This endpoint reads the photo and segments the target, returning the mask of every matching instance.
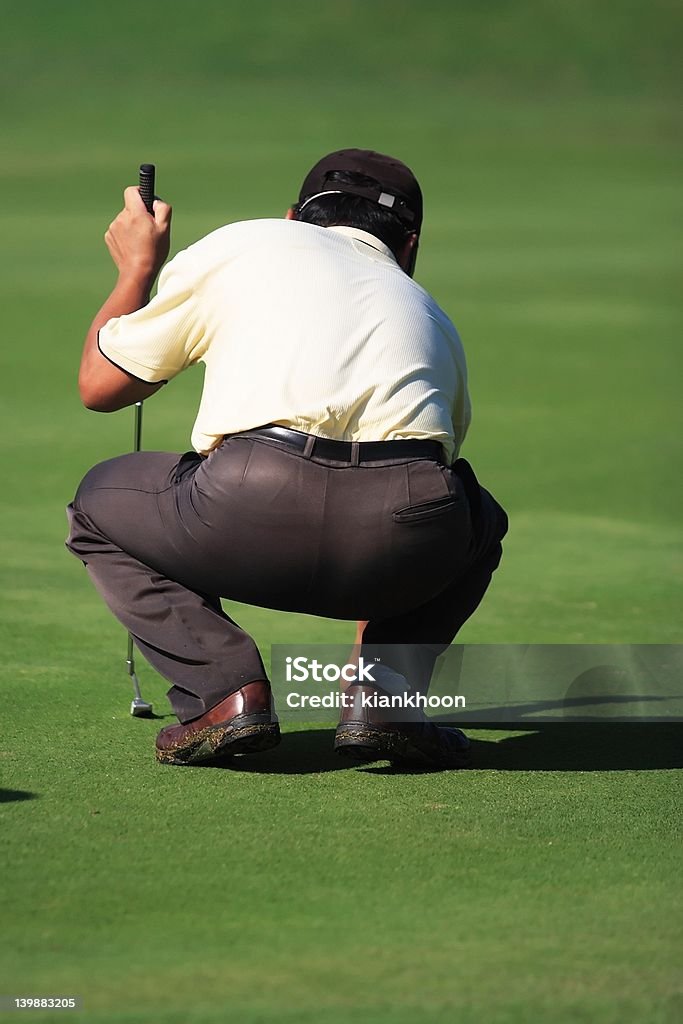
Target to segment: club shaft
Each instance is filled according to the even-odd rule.
[[[141,451],[142,437],[142,428],[143,406],[143,401],[135,402],[134,425],[134,450],[136,453]]]
[[[132,635],[129,631],[127,639],[128,643],[127,650],[127,663],[128,673],[131,679],[133,685],[135,697],[141,700],[141,693],[135,669],[134,650],[134,644]],[[143,401],[135,402],[134,411],[134,452],[140,452],[142,441],[142,429]]]
[[[130,633],[128,635],[128,640],[127,663],[128,673],[132,683],[134,691],[134,695],[138,700],[142,699],[140,688],[135,669],[133,639]]]

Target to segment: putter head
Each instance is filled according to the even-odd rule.
[[[138,717],[150,717],[153,713],[153,705],[140,697],[136,697],[131,701],[130,712],[131,716]]]

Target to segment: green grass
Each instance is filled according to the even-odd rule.
[[[226,770],[160,768],[152,760],[156,723],[129,719],[124,636],[63,546],[66,502],[90,465],[131,447],[133,415],[97,416],[80,409],[74,383],[82,336],[113,277],[101,237],[140,161],[157,161],[159,190],[175,204],[174,251],[226,220],[284,213],[309,165],[326,150],[354,144],[393,151],[413,165],[425,187],[426,221],[417,274],[459,326],[468,353],[475,418],[464,452],[511,514],[504,561],[485,603],[460,636],[467,643],[680,643],[680,243],[679,14],[674,3],[451,2],[311,4],[199,2],[194,7],[7,0],[0,52],[0,98],[5,142],[0,170],[3,466],[0,615],[5,716],[1,747],[3,933],[0,942],[0,994],[82,995],[86,1022],[373,1024],[674,1022],[682,1013],[678,822],[680,733],[675,725],[476,732],[476,771],[435,775],[393,773],[384,765],[355,769],[333,759],[331,729],[291,730],[278,750]],[[173,383],[145,411],[145,446],[185,450],[201,383],[197,372]],[[351,625],[240,607],[237,617],[261,644],[350,640]],[[165,684],[142,667],[145,690],[166,717]]]

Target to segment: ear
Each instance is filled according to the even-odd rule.
[[[292,207],[290,207],[287,211],[285,215],[285,219],[290,220],[297,220],[296,215]]]
[[[401,267],[409,276],[413,276],[418,249],[419,237],[417,233],[412,233],[407,236],[403,246],[398,254],[398,262]]]

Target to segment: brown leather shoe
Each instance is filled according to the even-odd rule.
[[[156,740],[156,757],[159,762],[177,765],[194,765],[234,755],[263,751],[277,745],[280,740],[279,725],[273,711],[270,685],[264,681],[254,681],[231,694],[204,715],[188,723],[167,726],[160,731]]]
[[[398,765],[412,765],[426,768],[439,769],[467,767],[470,763],[470,742],[459,729],[434,724],[419,710],[414,711],[410,720],[387,722],[388,709],[373,706],[373,698],[382,695],[375,688],[357,684],[348,687],[349,705],[343,708],[333,747],[339,754],[367,762],[387,759]]]

